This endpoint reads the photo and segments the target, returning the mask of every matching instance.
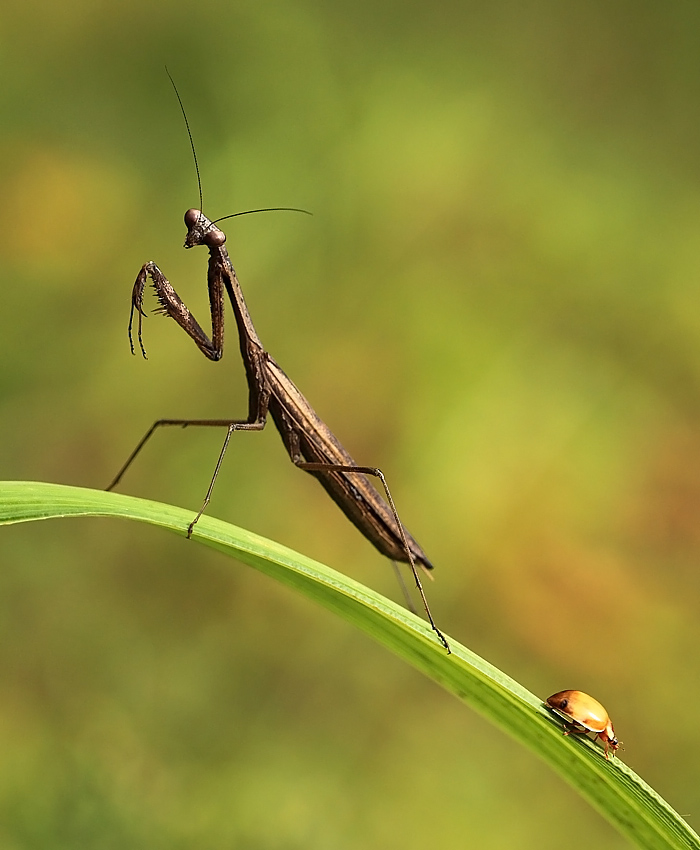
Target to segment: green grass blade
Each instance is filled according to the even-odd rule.
[[[276,543],[205,515],[196,527],[193,539],[223,552],[296,589],[361,628],[544,759],[616,827],[640,848],[700,848],[700,838],[664,800],[660,797],[617,758],[608,762],[603,758],[601,749],[585,738],[564,737],[559,723],[545,710],[540,699],[450,637],[452,655],[447,655],[428,624],[397,604],[325,566]],[[183,536],[192,517],[192,511],[119,494],[51,484],[28,482],[0,482],[0,524],[70,516],[107,516],[137,520],[166,528]]]

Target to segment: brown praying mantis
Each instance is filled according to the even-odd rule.
[[[428,573],[433,567],[421,547],[402,525],[384,475],[379,468],[358,465],[314,410],[306,399],[263,346],[256,332],[226,246],[226,236],[220,228],[202,212],[201,180],[193,141],[184,107],[171,77],[186,124],[196,168],[200,198],[200,209],[189,209],[184,216],[187,231],[184,248],[205,245],[209,251],[208,285],[212,330],[209,338],[158,266],[153,261],[143,264],[133,287],[129,332],[131,351],[135,353],[132,333],[135,313],[137,317],[137,336],[142,355],[146,358],[142,337],[143,300],[146,283],[150,279],[159,304],[156,313],[170,316],[192,339],[203,354],[211,360],[218,361],[223,355],[225,293],[231,304],[238,330],[240,349],[248,385],[248,413],[245,419],[214,419],[210,420],[162,419],[156,420],[134,449],[107,489],[113,489],[156,430],[165,426],[226,427],[226,435],[202,506],[186,530],[188,539],[208,504],[232,435],[235,431],[261,431],[265,426],[269,412],[294,465],[315,476],[346,516],[382,554],[392,561],[409,563],[428,621],[449,654],[450,646],[433,619],[417,569],[417,564]],[[385,500],[365,476],[378,477],[386,496]]]

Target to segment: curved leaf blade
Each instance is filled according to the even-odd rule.
[[[427,623],[400,606],[347,577],[281,545],[211,517],[203,516],[197,525],[192,539],[228,554],[295,589],[358,626],[544,759],[633,843],[649,850],[680,850],[685,847],[700,850],[700,838],[664,800],[617,758],[606,762],[600,750],[587,738],[564,737],[560,726],[534,694],[450,637],[452,655],[447,655]],[[177,507],[114,493],[38,482],[0,482],[0,524],[73,516],[108,516],[146,522],[184,535],[193,513]]]

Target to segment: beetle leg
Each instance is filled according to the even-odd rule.
[[[576,734],[585,735],[590,731],[585,728],[579,725],[572,724],[568,729],[563,732],[564,736],[568,736],[572,734]]]
[[[606,760],[609,760],[609,754],[608,756],[609,746],[609,741],[608,737],[598,734],[595,738],[600,738],[603,742],[605,752],[605,756]],[[613,755],[614,758],[614,752]]]

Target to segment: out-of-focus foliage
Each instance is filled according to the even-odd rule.
[[[624,758],[695,825],[698,817],[700,579],[700,13],[693,4],[610,4],[242,2],[102,4],[34,0],[4,8],[0,28],[0,187],[0,428],[0,477],[105,485],[146,427],[158,416],[228,416],[247,409],[237,344],[231,335],[223,363],[209,364],[173,324],[157,317],[146,320],[147,363],[129,355],[126,332],[131,284],[142,262],[155,259],[204,323],[206,253],[182,251],[182,213],[199,200],[186,133],[163,66],[168,64],[187,107],[202,171],[205,210],[213,217],[253,207],[291,205],[313,210],[314,219],[277,212],[227,221],[228,244],[261,338],[359,461],[383,466],[405,522],[438,566],[429,596],[440,625],[542,697],[566,687],[587,690],[605,703],[625,744]],[[540,763],[369,641],[271,582],[146,527],[98,520],[3,529],[0,538],[0,836],[3,846],[294,847],[555,847],[564,834],[571,849],[623,847],[623,841]],[[292,468],[273,430],[235,439],[209,511],[284,542],[388,593],[396,594],[391,571],[310,478]],[[156,437],[122,489],[198,509],[223,435],[176,431]]]
[[[277,543],[205,514],[194,528],[192,540],[233,557],[305,596],[362,630],[521,743],[535,751],[636,846],[648,850],[699,850],[700,838],[664,800],[614,754],[603,758],[592,737],[562,733],[561,721],[553,717],[548,704],[452,638],[437,640],[436,629],[406,608],[337,571]],[[0,524],[62,518],[93,516],[129,519],[168,529],[181,536],[186,534],[191,514],[186,509],[124,494],[43,482],[0,482]],[[621,745],[613,736],[615,750]]]

